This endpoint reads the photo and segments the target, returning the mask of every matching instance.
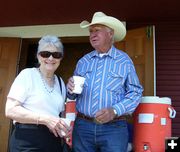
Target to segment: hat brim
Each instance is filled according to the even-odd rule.
[[[99,24],[107,26],[113,29],[114,31],[114,40],[115,42],[123,40],[126,34],[126,29],[123,23],[117,19],[113,17],[107,16],[105,17],[101,17],[101,19],[96,20],[91,22],[91,23],[87,21],[86,20],[81,22],[80,25],[81,28],[86,28],[92,25]]]

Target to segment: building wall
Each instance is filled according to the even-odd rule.
[[[175,23],[157,24],[156,27],[156,54],[157,60],[156,58],[157,65],[156,63],[157,69],[156,68],[157,78],[157,95],[160,96],[167,96],[171,98],[172,100],[172,104],[175,109],[177,112],[176,118],[172,120],[172,132],[173,136],[180,136],[180,84],[180,21],[179,23]]]

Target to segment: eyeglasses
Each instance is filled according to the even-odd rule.
[[[48,58],[52,55],[53,58],[58,59],[62,58],[63,56],[64,55],[60,52],[52,52],[46,51],[43,51],[39,52],[40,56],[44,58]]]

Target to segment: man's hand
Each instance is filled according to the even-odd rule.
[[[102,123],[106,123],[114,119],[116,116],[114,112],[113,108],[109,108],[107,109],[103,109],[97,112],[95,116],[95,117],[97,121],[97,122]]]
[[[66,88],[67,86],[67,91],[71,94],[73,94],[73,90],[75,85],[74,86],[74,82],[73,77],[71,77],[69,78]]]

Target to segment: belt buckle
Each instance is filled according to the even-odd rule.
[[[101,124],[103,123],[99,121],[95,118],[94,117],[93,122],[97,124]]]

